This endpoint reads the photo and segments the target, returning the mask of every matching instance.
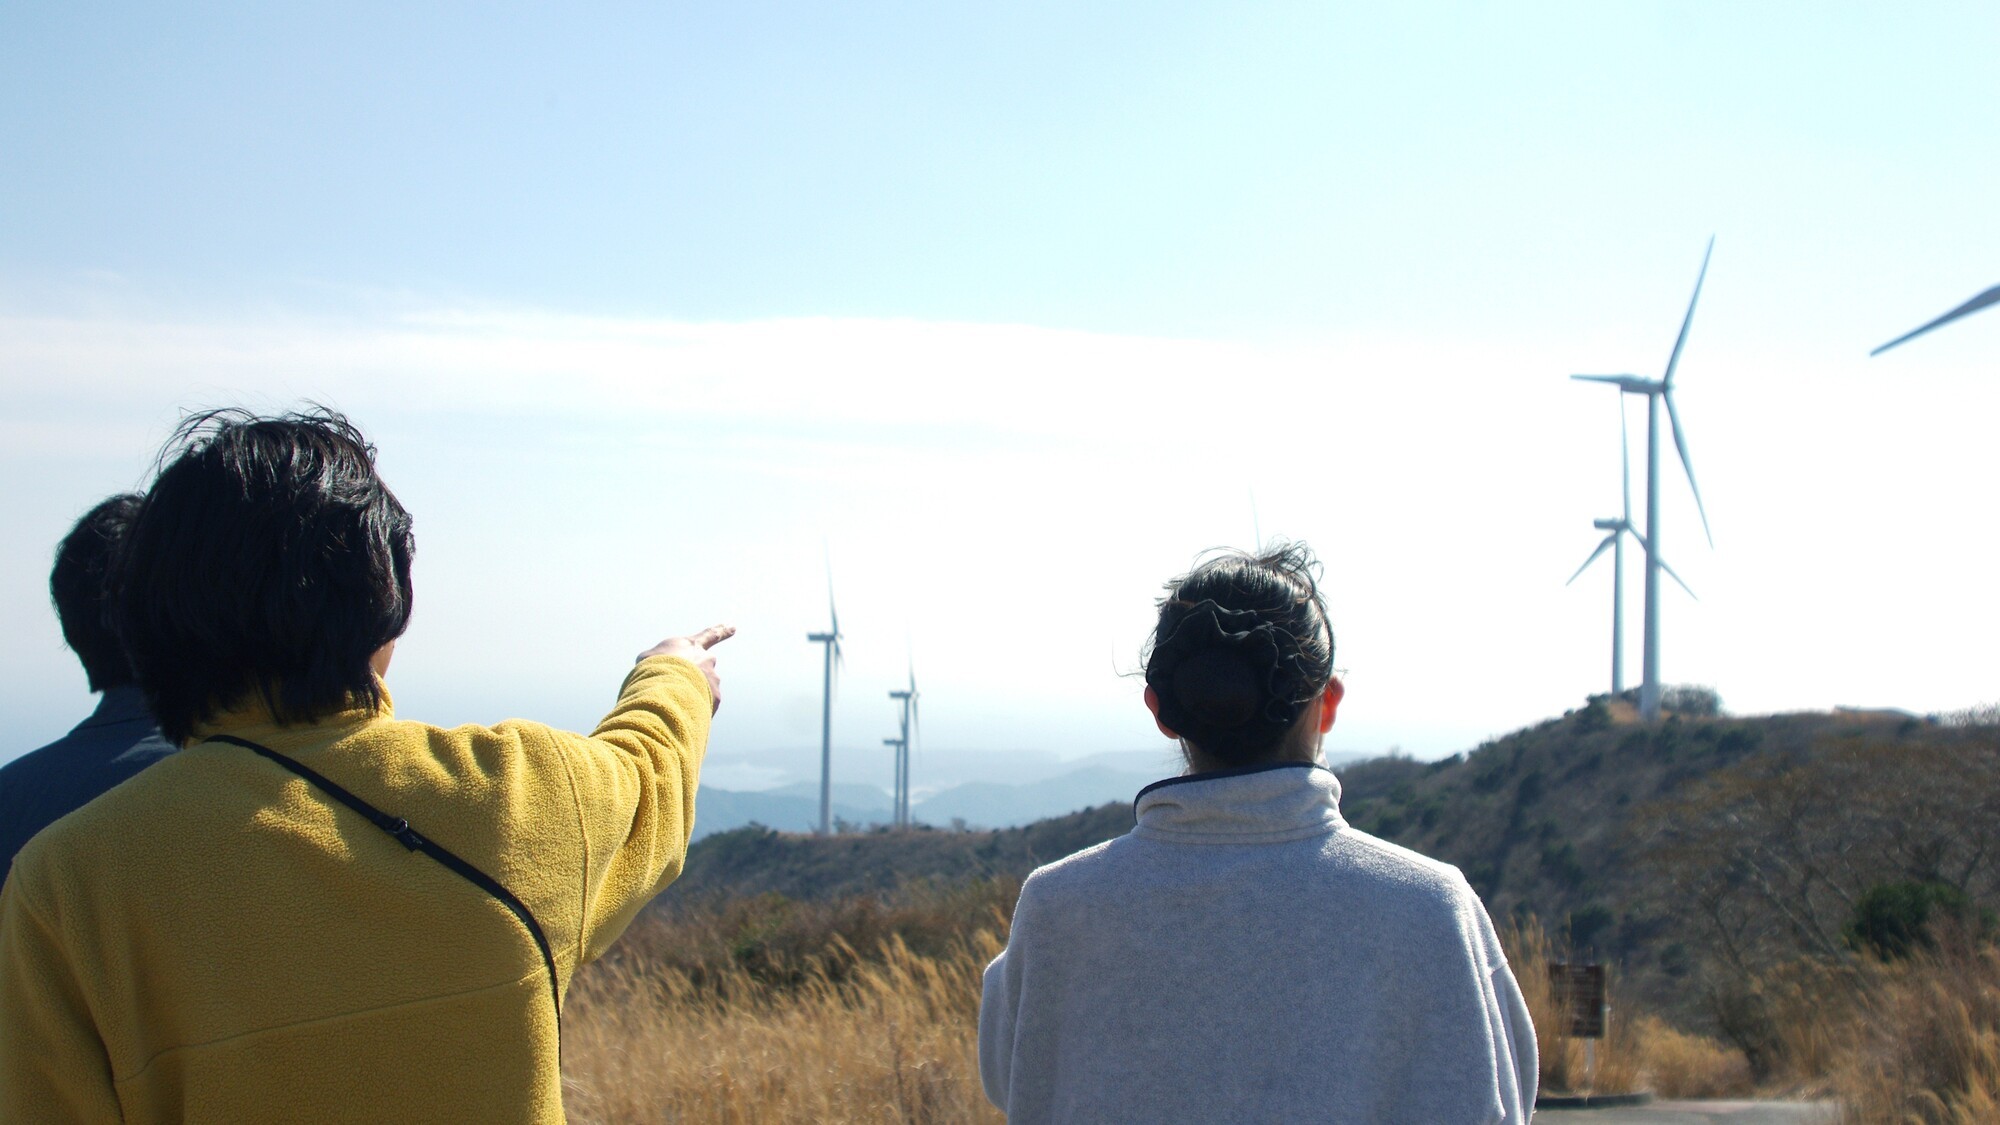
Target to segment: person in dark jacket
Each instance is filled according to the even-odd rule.
[[[83,516],[60,544],[50,580],[51,593],[65,640],[84,666],[90,690],[103,696],[94,712],[64,737],[0,766],[0,872],[8,868],[19,849],[40,830],[176,749],[161,737],[123,651],[107,620],[106,574],[138,513],[142,497],[123,493],[103,501]]]

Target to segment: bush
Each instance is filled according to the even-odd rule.
[[[1722,713],[1720,696],[1714,688],[1703,685],[1671,685],[1663,689],[1661,697],[1661,708],[1663,712],[1692,717],[1716,717]]]
[[[1934,882],[1899,882],[1872,886],[1856,901],[1853,916],[1843,933],[1851,947],[1868,950],[1885,959],[1905,958],[1917,949],[1933,947],[1931,927],[1934,917],[1950,917],[1962,923],[1970,918],[1971,905],[1965,894],[1952,886]]]

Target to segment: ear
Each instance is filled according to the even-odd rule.
[[[1180,736],[1159,719],[1159,698],[1154,688],[1149,685],[1145,690],[1143,698],[1148,709],[1154,717],[1156,725],[1160,732],[1168,738],[1178,741]]]
[[[1319,720],[1319,733],[1326,734],[1334,724],[1336,711],[1344,695],[1344,686],[1338,677],[1331,677],[1323,690]]]

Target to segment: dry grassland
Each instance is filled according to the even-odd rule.
[[[570,1119],[581,1125],[671,1121],[693,1123],[1002,1122],[980,1090],[976,1052],[980,970],[1002,947],[1016,882],[997,880],[955,889],[907,894],[889,905],[869,896],[815,905],[772,897],[736,901],[669,919],[649,916],[573,984],[565,1013],[565,1099]],[[2000,949],[1964,941],[1899,961],[1797,966],[1758,982],[1783,1038],[1782,1067],[1763,1082],[1763,1092],[1837,1095],[1852,1125],[1960,1125],[2000,1122]],[[1538,1032],[1543,1090],[1554,1093],[1652,1091],[1664,1097],[1737,1097],[1759,1092],[1741,1050],[1673,1026],[1623,1003],[1614,977],[1610,1030],[1587,1067],[1583,1043],[1568,1036],[1553,1001],[1546,965],[1563,957],[1559,945],[1531,920],[1503,935]]]
[[[1832,1071],[1833,1082],[1851,1125],[1968,1125],[2000,1123],[2000,951],[1990,945],[1969,949],[1947,947],[1889,964],[1866,964],[1841,997],[1838,1025],[1842,1030]]]
[[[664,1121],[753,1125],[818,1122],[919,1123],[1003,1122],[980,1086],[976,1050],[980,973],[1004,942],[1004,913],[1017,887],[999,881],[886,907],[864,899],[824,905],[753,899],[672,921],[645,918],[614,955],[587,969],[573,986],[565,1014],[565,1101],[569,1118],[580,1125]]]

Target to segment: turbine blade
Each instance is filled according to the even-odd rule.
[[[2000,286],[1995,286],[1974,297],[1947,313],[1871,351],[1870,356],[1875,356],[1909,340],[1950,322],[1990,306],[2000,303]]]
[[[1669,566],[1661,559],[1660,564],[1662,570],[1674,580],[1686,592],[1693,598],[1698,601],[1699,599],[1685,581]]]
[[[1636,376],[1628,375],[1574,374],[1570,376],[1573,380],[1606,383],[1618,385]]]
[[[1565,584],[1566,586],[1571,584],[1600,556],[1614,544],[1617,532],[1606,536],[1592,553]]]
[[[1674,441],[1693,493],[1709,545],[1713,547],[1712,535],[1695,478],[1683,431],[1671,393],[1663,391],[1662,396],[1667,407]]]
[[[1686,340],[1712,252],[1714,239],[1713,234],[1709,241],[1694,290],[1662,381],[1664,389],[1670,390],[1679,358]]]
[[[1620,419],[1622,490],[1623,494],[1623,521],[1629,526],[1631,519],[1631,487],[1629,457],[1629,446],[1624,395],[1619,395],[1618,400]]]
[[[823,538],[823,557],[829,605],[829,611],[832,627],[831,632],[837,636],[839,632],[838,623],[837,608],[831,569],[830,546]]]

